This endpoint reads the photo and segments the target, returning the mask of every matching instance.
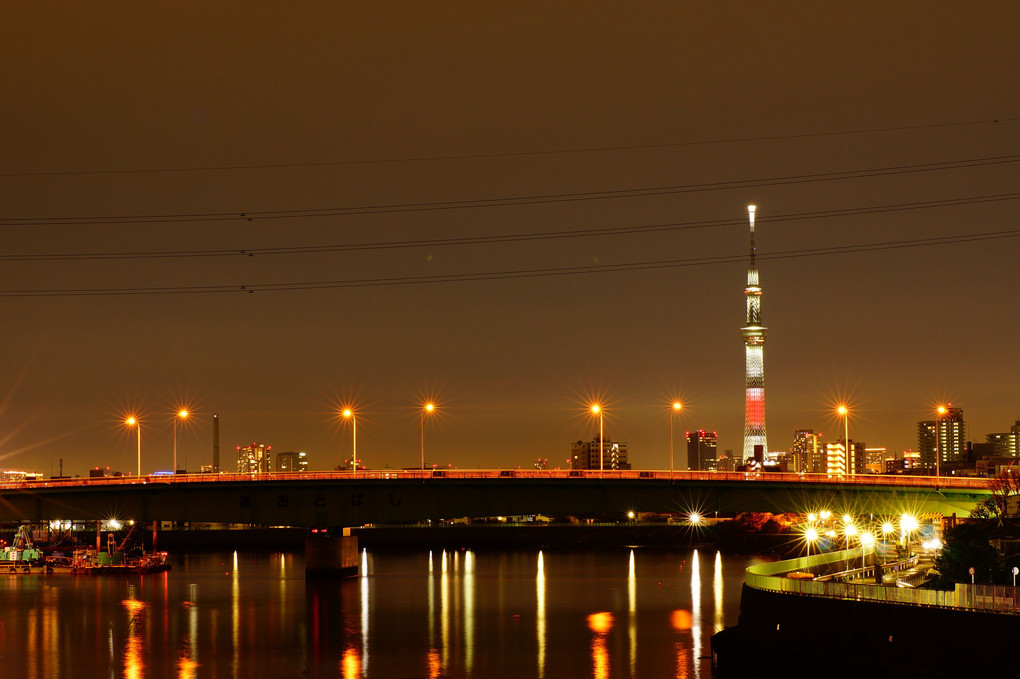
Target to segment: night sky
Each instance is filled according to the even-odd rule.
[[[1020,3],[477,3],[7,3],[0,43],[0,461],[3,468],[84,474],[91,465],[135,471],[135,437],[120,422],[131,411],[142,417],[142,473],[171,468],[172,414],[181,403],[200,414],[180,429],[179,456],[192,471],[211,461],[211,412],[220,413],[223,467],[230,467],[234,446],[254,441],[309,453],[312,469],[329,469],[350,453],[351,433],[335,416],[344,402],[358,409],[358,455],[368,467],[419,465],[419,405],[430,396],[441,406],[425,432],[427,463],[463,467],[529,467],[538,456],[562,467],[571,442],[594,434],[586,401],[604,399],[606,437],[628,442],[635,469],[669,465],[669,403],[679,395],[687,406],[676,421],[677,467],[685,466],[684,429],[718,430],[720,451],[743,446],[743,289],[747,265],[746,204],[758,205],[758,261],[762,284],[769,449],[788,449],[796,427],[842,437],[833,406],[849,401],[851,438],[895,451],[916,447],[916,424],[944,400],[964,409],[969,440],[1009,428],[1020,413],[1017,301],[1020,187]]]

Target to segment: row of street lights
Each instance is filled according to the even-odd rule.
[[[352,408],[346,407],[341,411],[341,415],[352,423],[352,455],[351,462],[353,471],[357,472],[357,442],[356,413]],[[177,426],[179,422],[188,419],[193,413],[183,408],[173,415],[173,473],[176,474],[178,469],[177,456]],[[136,429],[137,437],[137,475],[141,477],[141,419],[135,415],[130,415],[125,418],[124,423],[127,427]],[[434,413],[437,409],[437,405],[430,401],[423,404],[421,408],[421,468],[424,472],[425,417]]]
[[[434,402],[429,401],[422,404],[420,409],[421,439],[421,472],[425,470],[425,423],[426,417],[435,413],[438,407]],[[357,473],[357,440],[356,413],[351,407],[346,407],[340,412],[343,418],[350,421],[352,425],[352,451],[351,466],[353,471]]]
[[[942,419],[948,412],[947,406],[940,404],[936,407],[935,436],[935,444],[934,448],[935,458],[935,475],[937,479],[940,475],[939,442],[939,430]],[[844,437],[845,457],[849,472],[850,457],[848,427],[848,422],[850,411],[848,405],[840,403],[836,409],[836,413],[843,418],[844,424]]]
[[[844,514],[842,520],[846,549],[849,550],[851,538],[857,538],[862,547],[862,568],[863,570],[866,549],[874,545],[876,541],[874,532],[870,531],[859,532],[851,514]],[[831,512],[823,510],[817,514],[811,513],[807,514],[808,527],[804,532],[804,537],[807,549],[807,556],[810,557],[811,545],[823,536],[815,526],[818,521],[823,528],[831,517]],[[901,515],[899,520],[901,541],[902,539],[909,553],[910,535],[918,529],[919,523],[915,517],[906,513]],[[885,521],[881,527],[883,542],[888,543],[888,535],[896,530],[891,521]],[[823,535],[834,540],[837,536],[835,529],[829,529]]]
[[[604,471],[604,406],[600,403],[592,403],[589,408],[591,413],[599,419],[600,472]],[[670,478],[674,472],[674,415],[678,415],[683,409],[683,403],[677,400],[670,405]],[[425,418],[436,411],[437,405],[431,401],[421,404],[421,470],[424,472]],[[352,470],[357,471],[356,438],[356,414],[352,408],[346,407],[340,412],[343,418],[352,421]],[[192,415],[187,409],[181,409],[173,416],[173,472],[177,473],[177,424]],[[847,465],[850,461],[848,427],[848,422],[850,411],[847,405],[840,403],[835,411],[844,419],[844,442]],[[948,412],[946,406],[938,405],[937,411],[935,438],[935,457],[936,477],[939,477],[939,424],[943,415]],[[140,477],[141,455],[141,422],[136,416],[132,415],[125,419],[126,426],[137,428],[138,468],[137,472]]]
[[[141,421],[136,415],[130,415],[123,420],[126,426],[135,428],[137,433],[137,475],[141,477]],[[191,414],[187,409],[181,409],[173,416],[173,473],[177,473],[177,427],[178,421],[187,419]]]

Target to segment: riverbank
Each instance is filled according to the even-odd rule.
[[[797,543],[787,534],[738,534],[706,527],[665,524],[638,524],[447,524],[436,526],[409,525],[360,527],[351,529],[361,547],[376,549],[401,548],[479,548],[536,547],[552,549],[561,548],[612,548],[637,546],[656,549],[689,548],[693,547],[718,549],[728,553],[785,556]],[[307,529],[283,528],[250,528],[229,530],[191,529],[163,530],[157,536],[159,549],[168,551],[237,549],[246,550],[271,549],[302,550]]]
[[[548,549],[565,548],[618,548],[638,546],[651,549],[701,548],[715,549],[734,554],[759,554],[783,559],[800,546],[795,536],[783,533],[735,532],[727,522],[705,526],[635,522],[631,523],[517,523],[417,525],[385,525],[351,528],[352,533],[358,537],[359,546],[373,549],[404,548],[479,548],[536,547]],[[158,530],[155,537],[157,549],[168,552],[239,550],[302,551],[308,529],[281,527],[190,527]],[[141,535],[141,543],[148,552],[154,550],[152,530]],[[95,546],[94,532],[77,534],[79,544]],[[55,547],[66,551],[74,547],[69,542]]]
[[[715,634],[711,639],[713,676],[722,678],[781,677],[785,679],[806,679],[820,676],[837,677],[896,677],[913,676],[936,677],[1015,677],[1016,669],[1006,655],[1020,632],[1020,616],[854,600],[804,596],[758,590],[744,584],[742,589],[738,624]]]

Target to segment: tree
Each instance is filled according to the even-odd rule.
[[[988,509],[999,522],[1000,527],[1002,523],[1002,519],[1008,517],[1008,497],[1020,494],[1020,470],[1011,465],[1005,469],[1001,471],[991,480],[991,496],[987,502]]]
[[[928,585],[936,589],[952,590],[956,583],[971,583],[969,571],[972,566],[975,570],[974,582],[979,583],[991,583],[994,573],[998,573],[997,564],[1000,559],[999,552],[990,544],[988,532],[984,525],[974,522],[963,522],[947,530],[944,535],[944,545],[934,564],[935,576],[928,581]]]

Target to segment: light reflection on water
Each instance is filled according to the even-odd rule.
[[[130,577],[0,576],[0,666],[19,668],[18,675],[30,679],[82,676],[82,668],[89,668],[89,676],[161,677],[338,676],[348,679],[402,676],[503,678],[507,677],[708,677],[708,637],[723,626],[735,624],[744,569],[755,560],[701,551],[670,553],[636,549],[593,552],[438,550],[434,552],[361,552],[359,577],[330,582],[305,581],[301,554],[184,555],[169,574]]]

